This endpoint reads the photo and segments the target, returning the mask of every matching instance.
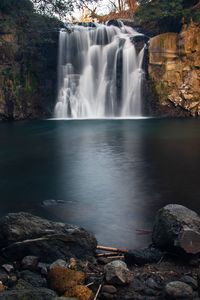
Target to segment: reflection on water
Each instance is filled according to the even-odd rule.
[[[48,121],[1,124],[0,129],[1,146],[0,151],[0,168],[1,214],[13,211],[27,211],[56,220],[77,224],[94,232],[101,243],[106,245],[131,248],[140,247],[148,243],[150,237],[137,235],[137,229],[151,229],[154,216],[157,209],[168,203],[181,203],[200,212],[200,205],[198,201],[200,194],[198,186],[200,169],[199,155],[200,145],[200,132],[198,120],[158,120],[148,119],[146,120]]]

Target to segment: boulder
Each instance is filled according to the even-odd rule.
[[[132,265],[137,265],[141,266],[146,264],[149,263],[156,263],[160,261],[164,255],[164,252],[163,252],[158,249],[153,247],[148,247],[150,248],[147,248],[139,250],[131,250],[126,253],[125,254],[125,261],[129,266]]]
[[[123,26],[123,25],[122,21],[114,19],[112,19],[107,22],[107,26],[114,26],[120,28]]]
[[[37,256],[40,261],[50,263],[58,259],[62,259],[66,260],[72,257],[80,259],[88,259],[94,255],[97,243],[97,242],[94,236],[83,229],[75,226],[68,225],[63,223],[53,222],[33,215],[28,213],[20,212],[22,213],[11,213],[0,219],[0,248],[3,255],[12,260],[17,259],[21,259],[25,256],[30,255]]]
[[[175,300],[176,299],[182,299],[186,300],[193,299],[193,291],[190,285],[187,284],[183,282],[177,281],[172,281],[174,282],[169,282],[165,287],[166,298],[169,299]]]
[[[27,270],[20,272],[19,274],[22,279],[26,282],[30,284],[34,287],[39,288],[43,287],[47,287],[47,283],[46,278],[42,277],[41,275],[31,271]]]
[[[198,214],[191,210],[183,206],[174,204],[170,204],[159,210],[157,214],[155,224],[153,229],[152,240],[155,246],[164,249],[174,249],[179,250],[187,254],[196,254],[200,253],[200,218]]]
[[[106,280],[109,284],[124,285],[130,283],[131,279],[131,273],[127,267],[126,263],[122,262],[124,261],[117,260],[107,264],[104,268]]]
[[[38,300],[54,300],[57,295],[56,294],[56,293],[51,290],[45,288],[41,288],[39,289],[35,288],[33,289],[15,290],[5,291],[1,293],[0,294],[0,300],[23,300],[21,299],[33,300],[37,299]]]

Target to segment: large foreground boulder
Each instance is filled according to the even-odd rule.
[[[97,242],[94,236],[83,229],[75,226],[69,225],[62,223],[54,222],[26,213],[23,212],[19,213],[11,213],[0,219],[0,248],[3,255],[10,259],[20,259],[27,255],[34,255],[44,262],[51,262],[57,259],[68,259],[72,257],[80,259],[88,259],[93,256],[96,248]]]
[[[41,289],[34,288],[34,289],[15,290],[11,290],[0,293],[0,300],[41,300],[52,300],[56,299],[57,294],[51,290],[43,288]]]
[[[159,210],[157,214],[155,224],[153,230],[152,240],[155,245],[160,248],[165,249],[173,249],[180,250],[187,254],[196,254],[200,253],[200,216],[193,211],[183,206],[174,204],[170,204]]]

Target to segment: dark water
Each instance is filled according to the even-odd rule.
[[[0,124],[0,215],[16,211],[27,211],[52,219],[80,225],[95,233],[100,243],[106,245],[124,247],[139,247],[148,243],[150,236],[138,235],[137,229],[151,229],[155,213],[157,209],[168,203],[179,203],[187,206],[200,213],[200,122],[196,120],[163,120],[147,119],[149,120],[59,121],[24,122],[5,124]],[[42,206],[42,202],[49,199],[64,200],[58,205]]]

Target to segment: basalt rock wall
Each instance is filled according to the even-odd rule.
[[[0,120],[14,120],[47,117],[51,115],[56,95],[57,73],[57,61],[58,33],[55,29],[57,25],[55,20],[37,15],[32,12],[20,16],[16,15],[3,14],[0,10]]]
[[[154,104],[153,114],[160,114],[160,111],[164,111],[170,115],[180,115],[180,111],[184,115],[200,116],[200,26],[192,22],[188,25],[184,25],[180,34],[174,33],[165,33],[151,38],[149,50],[149,75],[157,100]]]

